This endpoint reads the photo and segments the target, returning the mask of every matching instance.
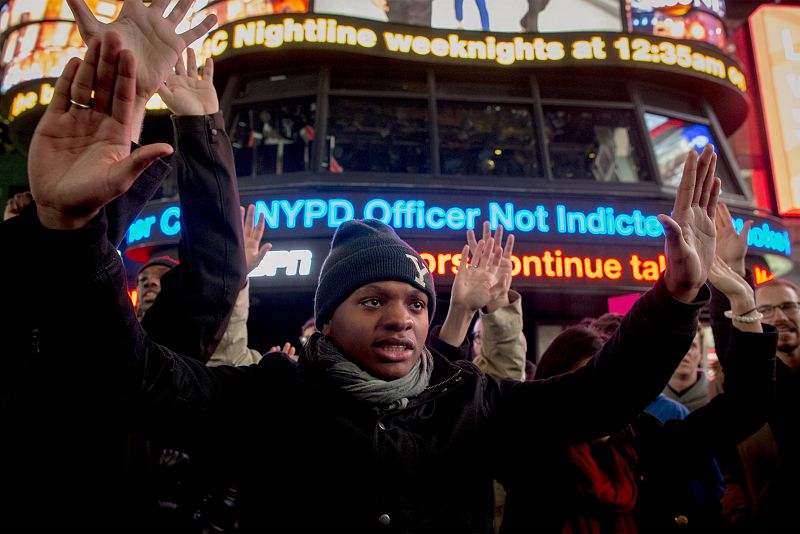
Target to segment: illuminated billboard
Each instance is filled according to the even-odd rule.
[[[765,125],[779,211],[783,215],[800,215],[800,7],[763,6],[750,17],[750,23],[757,75],[760,86]]]
[[[209,0],[196,0],[187,16],[177,30],[180,33],[201,22],[207,15],[212,14],[216,15],[219,26],[247,18],[266,15],[296,13],[306,13],[308,9],[308,0]]]
[[[703,41],[724,49],[727,44],[727,33],[724,21],[726,9],[724,0],[627,0],[628,32],[662,36],[678,39],[687,39]]]
[[[619,0],[456,0],[441,1],[425,0],[315,0],[314,11],[320,13],[351,16],[398,24],[405,24],[435,28],[506,32],[622,31],[622,21]]]
[[[330,236],[342,222],[356,218],[380,220],[395,229],[400,236],[417,247],[433,275],[449,280],[460,264],[460,251],[465,230],[479,228],[485,219],[494,227],[501,225],[516,236],[514,275],[519,285],[607,285],[621,288],[649,284],[656,280],[666,265],[662,252],[664,234],[656,215],[670,211],[668,203],[577,198],[561,200],[545,197],[461,193],[457,195],[425,192],[372,194],[364,191],[341,190],[307,194],[275,191],[244,194],[241,202],[255,205],[257,217],[263,216],[270,239],[275,246],[252,276],[266,283],[306,285],[315,283],[321,262],[328,253]],[[125,257],[144,262],[155,247],[175,246],[181,230],[181,210],[175,202],[156,202],[148,205],[129,229],[126,238]],[[787,231],[774,219],[734,213],[734,225],[740,229],[747,217],[755,220],[748,236],[751,256],[764,258],[770,255],[785,257],[791,255],[791,242]]]

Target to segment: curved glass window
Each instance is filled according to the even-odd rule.
[[[229,134],[235,157],[237,176],[244,176],[264,174],[280,174],[310,170],[311,155],[315,131],[316,99],[311,97],[305,97],[269,102],[235,109]]]
[[[426,99],[356,98],[349,97],[330,97],[326,161],[322,162],[329,172],[383,172],[428,174],[430,170],[428,103]]]
[[[653,181],[643,159],[643,145],[637,133],[634,111],[615,109],[608,110],[566,107],[544,106],[546,135],[552,173],[555,179],[571,179],[629,183]]]
[[[680,181],[687,152],[692,149],[700,151],[710,142],[718,154],[718,145],[709,126],[705,124],[678,119],[658,114],[648,112],[644,114],[646,126],[655,152],[658,169],[663,185],[677,186]],[[731,172],[723,159],[719,158],[717,164],[717,174],[722,182],[722,190],[726,192],[739,193],[739,188],[734,185]]]
[[[518,104],[499,104],[452,102],[438,102],[441,170],[443,174],[524,176],[541,176],[541,171],[537,152],[530,106]]]

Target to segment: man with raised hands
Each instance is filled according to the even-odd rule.
[[[242,528],[265,530],[321,530],[490,531],[492,516],[492,479],[502,480],[507,451],[535,442],[577,443],[606,435],[632,419],[663,387],[694,336],[699,309],[709,295],[704,286],[714,255],[714,213],[719,191],[712,150],[688,156],[672,216],[659,216],[666,229],[667,271],[655,287],[640,299],[593,362],[577,372],[538,382],[499,381],[483,374],[467,361],[453,362],[425,342],[437,299],[432,276],[421,257],[386,225],[376,221],[349,221],[337,228],[321,272],[314,306],[318,331],[304,347],[297,364],[274,352],[252,367],[208,367],[152,342],[140,327],[125,291],[122,262],[106,236],[103,207],[130,187],[139,173],[171,150],[165,145],[142,147],[130,155],[128,141],[133,120],[135,60],[129,52],[118,52],[119,38],[107,32],[102,47],[93,42],[85,63],[70,62],[31,144],[30,178],[35,202],[19,216],[0,225],[0,245],[18,250],[20,260],[0,266],[5,278],[16,282],[0,318],[0,331],[10,348],[0,390],[4,437],[0,452],[0,480],[20,493],[4,501],[12,528],[124,528],[119,475],[125,462],[101,445],[115,442],[117,428],[134,425],[177,446],[212,449],[241,477]],[[474,313],[488,302],[499,283],[495,245],[491,237],[458,272],[456,284],[473,287],[468,300],[451,303],[448,327],[464,333]],[[105,108],[82,108],[88,95],[75,78],[90,88],[115,87]],[[115,52],[118,66],[112,73],[98,69],[92,57]],[[52,256],[70,258],[57,272],[46,268]],[[65,286],[81,297],[67,301],[61,298]],[[245,458],[231,452],[244,449],[261,451]],[[457,351],[456,347],[440,342],[440,351]],[[42,506],[49,506],[48,514],[34,513]]]
[[[208,15],[196,26],[179,35],[175,30],[191,7],[193,0],[179,0],[167,14],[168,0],[155,0],[148,6],[136,1],[126,1],[117,19],[108,24],[99,23],[83,0],[68,0],[82,37],[87,40],[112,31],[119,35],[122,47],[132,51],[138,59],[134,111],[131,126],[131,139],[138,142],[147,102],[157,91],[172,113],[175,151],[172,173],[178,185],[181,211],[180,239],[178,249],[179,264],[168,258],[159,258],[144,265],[137,276],[139,298],[137,311],[147,333],[157,342],[204,362],[208,361],[222,337],[238,294],[247,279],[242,257],[244,248],[239,219],[239,199],[233,155],[213,82],[213,61],[209,58],[199,74],[194,51],[188,47],[185,62],[181,54],[186,47],[208,31],[216,21],[215,15]],[[106,208],[109,240],[116,245],[160,185],[164,175],[147,172],[125,193]],[[101,84],[95,92],[95,98],[106,98],[107,90]],[[101,62],[98,72],[109,69]]]

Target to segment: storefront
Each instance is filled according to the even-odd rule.
[[[686,151],[713,143],[718,154],[723,195],[738,223],[754,218],[749,261],[760,282],[790,269],[791,242],[780,220],[756,209],[750,184],[743,180],[726,140],[744,121],[750,104],[742,68],[725,51],[724,2],[707,0],[618,2],[610,0],[467,2],[385,2],[385,10],[371,0],[259,1],[212,1],[193,15],[194,20],[215,11],[220,23],[197,47],[199,56],[215,58],[215,77],[234,150],[243,203],[254,203],[267,222],[266,238],[275,246],[251,277],[251,319],[295,342],[301,323],[310,315],[316,278],[334,229],[345,219],[369,217],[383,220],[423,253],[445,302],[467,228],[479,227],[485,218],[517,235],[514,285],[523,293],[527,336],[545,340],[548,325],[561,325],[606,312],[619,297],[645,291],[663,270],[663,232],[655,216],[670,210]],[[123,256],[140,261],[174,251],[181,220],[173,186],[168,182],[128,232]],[[3,112],[23,125],[34,118],[53,80],[35,79],[8,88],[4,78]],[[170,139],[166,112],[155,109],[145,132],[146,139]],[[254,347],[282,341],[251,327]]]

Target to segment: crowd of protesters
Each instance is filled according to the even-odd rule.
[[[565,330],[550,344],[535,367],[529,360],[520,295],[511,289],[514,238],[484,224],[481,239],[468,230],[444,323],[430,328],[436,305],[435,283],[420,254],[377,220],[348,220],[336,230],[315,291],[313,322],[302,325],[300,344],[287,343],[263,355],[247,346],[248,274],[270,249],[252,207],[240,207],[233,156],[213,84],[213,61],[199,69],[189,45],[215,25],[213,14],[182,34],[175,33],[193,0],[139,2],[127,0],[117,21],[101,25],[82,0],[67,0],[89,49],[84,58],[68,62],[30,144],[28,193],[9,199],[0,228],[0,244],[10,253],[0,265],[6,285],[0,316],[5,371],[0,375],[0,469],[2,530],[12,531],[439,531],[526,532],[800,531],[793,505],[799,501],[800,289],[780,279],[755,290],[745,264],[748,225],[738,234],[720,196],[713,148],[688,154],[671,214],[658,216],[665,230],[666,272],[625,316],[606,315]],[[178,258],[154,258],[138,271],[138,308],[127,297],[124,270],[116,248],[129,225],[170,172],[179,186],[182,220]],[[137,145],[146,102],[157,91],[173,113],[174,144]],[[704,341],[697,317],[707,305],[721,369],[711,388],[700,365]],[[53,254],[70,260],[57,272],[47,267]]]

